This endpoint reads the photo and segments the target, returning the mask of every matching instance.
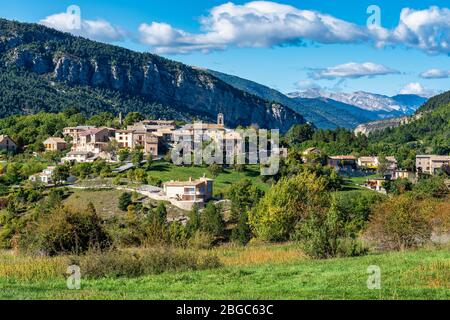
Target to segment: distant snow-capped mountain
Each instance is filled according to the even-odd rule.
[[[319,97],[330,99],[351,105],[366,110],[384,113],[389,112],[395,114],[411,114],[427,100],[426,98],[416,95],[397,95],[392,97],[361,91],[351,93],[335,92],[329,92],[321,90],[313,90],[315,89],[302,92],[293,92],[286,95],[292,98],[321,98]]]

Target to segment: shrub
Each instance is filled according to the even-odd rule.
[[[123,211],[125,212],[129,209],[128,208],[132,203],[132,194],[127,192],[124,193],[120,195],[119,200],[118,208]]]
[[[215,237],[221,237],[224,231],[224,223],[222,214],[220,206],[217,206],[212,203],[208,203],[203,211],[200,216],[200,230],[211,235]]]
[[[105,250],[111,247],[112,241],[109,235],[104,229],[101,221],[91,205],[88,209],[82,212],[70,210],[64,207],[55,208],[49,213],[40,214],[35,221],[29,222],[19,235],[18,240],[19,249],[33,253],[39,253],[53,256],[65,253],[79,254],[87,251],[91,249]]]
[[[232,231],[231,236],[231,240],[240,244],[245,245],[250,241],[251,237],[251,231],[250,227],[248,223],[248,214],[247,212],[243,212],[239,217],[238,222],[236,226]]]
[[[215,163],[211,163],[213,164],[209,165],[208,170],[213,177],[217,177],[223,171],[223,167],[220,165]]]
[[[250,179],[242,179],[237,183],[232,185],[229,189],[227,193],[227,198],[231,200],[231,221],[238,221],[240,215],[252,209],[256,205],[263,195],[264,193],[254,185],[252,183]]]
[[[396,179],[396,180],[385,182],[384,186],[387,192],[390,193],[398,195],[403,194],[408,191],[412,191],[413,185],[408,179]]]
[[[182,247],[186,247],[188,239],[188,235],[186,227],[184,227],[182,223],[177,221],[176,221],[169,223],[168,233],[169,243],[174,246]]]
[[[429,240],[432,232],[432,225],[430,217],[435,207],[435,202],[428,199],[424,200],[419,200],[407,194],[393,197],[377,205],[373,208],[371,217],[365,235],[381,249],[391,249],[396,250],[419,246]]]
[[[330,208],[324,207],[313,207],[308,209],[308,216],[297,225],[297,230],[293,238],[301,241],[304,252],[310,256],[316,258],[329,258],[339,256],[352,256],[361,255],[367,251],[355,240],[356,235],[352,233],[346,225],[347,221],[344,213],[339,208],[337,199],[333,198]]]
[[[110,251],[102,253],[93,252],[75,259],[74,263],[80,265],[82,276],[88,278],[102,278],[109,277],[113,278],[120,277],[136,277],[153,274],[159,274],[165,272],[177,272],[191,270],[198,270],[216,268],[220,266],[219,260],[216,256],[206,255],[200,255],[195,253],[178,251],[166,248],[154,248],[138,251],[140,252],[116,251]]]
[[[423,178],[419,180],[417,184],[413,187],[413,191],[420,197],[427,197],[431,196],[435,198],[442,198],[446,197],[449,193],[449,189],[445,183],[445,178],[442,176],[432,176],[434,177]]]
[[[149,174],[147,177],[147,184],[154,186],[161,187],[162,185],[162,180],[158,178],[153,176],[154,175]]]
[[[189,246],[195,249],[210,249],[212,246],[214,240],[213,236],[207,233],[198,230],[189,238],[188,242],[188,246]]]
[[[254,234],[262,240],[269,241],[283,241],[288,239],[292,234],[297,223],[304,218],[309,207],[321,205],[327,199],[326,186],[326,180],[322,177],[318,177],[314,174],[304,172],[289,178],[283,178],[269,190],[254,209],[249,212],[249,223]]]

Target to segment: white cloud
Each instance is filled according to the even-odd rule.
[[[404,8],[401,11],[398,25],[392,29],[360,25],[340,19],[331,15],[312,10],[305,10],[289,5],[268,1],[254,1],[240,5],[229,2],[212,8],[207,16],[200,18],[200,33],[191,33],[174,27],[163,22],[142,23],[139,28],[140,42],[147,45],[157,53],[188,53],[194,51],[209,52],[215,50],[224,50],[230,47],[264,47],[302,45],[311,43],[328,44],[367,43],[377,47],[392,46],[403,46],[422,50],[429,54],[450,54],[450,9],[433,6],[423,10]],[[124,30],[102,19],[80,21],[80,28],[74,29],[70,24],[74,16],[69,13],[58,13],[45,18],[39,22],[53,28],[96,40],[108,42],[121,41],[129,37]]]
[[[399,93],[402,94],[412,94],[419,95],[425,97],[430,97],[436,94],[436,92],[435,91],[424,88],[421,83],[415,82],[413,83],[409,83],[404,86],[400,91]]]
[[[349,62],[349,63],[338,65],[331,67],[320,69],[315,69],[308,74],[311,78],[318,80],[319,79],[353,78],[370,77],[383,75],[394,74],[400,73],[398,71],[387,67],[383,65],[377,64],[370,62],[361,63]]]
[[[432,69],[430,69],[420,73],[420,77],[426,79],[438,79],[449,78],[450,76],[450,70]]]
[[[101,19],[95,20],[88,20],[80,19],[78,25],[74,21],[74,16],[69,13],[59,13],[57,14],[51,15],[40,21],[40,23],[48,27],[56,29],[60,31],[71,33],[75,35],[85,37],[93,40],[105,42],[123,41],[126,37],[126,32],[122,29],[120,27],[114,26],[109,22]]]
[[[325,44],[348,43],[371,43],[378,47],[403,45],[407,47],[418,48],[430,54],[450,54],[450,10],[446,8],[431,7],[423,10],[415,10],[408,8],[402,9],[398,25],[393,29],[387,29],[380,27],[373,27],[369,28],[339,19],[330,15],[311,10],[304,10],[288,5],[267,1],[254,1],[239,5],[229,2],[212,8],[207,16],[200,19],[202,33],[189,33],[164,23],[153,22],[149,24],[142,24],[139,29],[141,36],[141,42],[150,46],[154,51],[162,53],[188,53],[192,51],[199,51],[208,52],[214,50],[222,50],[231,46],[238,47],[271,47],[281,45],[303,45],[310,42]]]
[[[446,54],[450,54],[450,9],[433,6],[427,9],[417,10],[406,8],[402,9],[400,16],[400,21],[398,25],[391,33],[387,41],[396,44],[403,44],[409,47],[417,48],[431,54],[436,54],[441,53]]]
[[[196,50],[208,51],[225,49],[229,46],[244,47],[270,47],[280,45],[297,45],[306,41],[313,41],[319,43],[352,43],[369,40],[364,28],[358,26],[336,18],[332,16],[309,10],[301,10],[292,6],[266,1],[255,1],[240,5],[229,2],[211,9],[209,15],[200,20],[203,33],[192,34],[163,23],[142,24],[139,29],[143,43],[149,45],[157,52],[185,53]]]

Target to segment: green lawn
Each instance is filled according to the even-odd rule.
[[[163,161],[155,161],[152,165],[150,172],[150,174],[160,179],[164,182],[174,180],[186,181],[191,177],[194,179],[201,178],[205,173],[208,178],[213,178],[209,172],[206,166],[201,167],[199,166],[179,166]],[[260,172],[259,169],[259,165],[247,165],[245,171],[241,172],[237,172],[232,169],[226,169],[216,177],[214,179],[214,193],[217,194],[224,192],[233,184],[244,178],[249,178],[260,188],[265,191],[270,187],[259,179]]]
[[[316,261],[301,259],[295,259],[290,262],[267,263],[240,266],[230,265],[218,269],[177,273],[168,273],[131,279],[107,279],[82,281],[82,290],[67,290],[64,276],[42,281],[27,281],[11,278],[0,278],[0,299],[450,299],[450,250],[446,249],[420,249],[422,250],[372,255],[361,257]],[[378,265],[381,269],[381,290],[369,290],[366,284],[368,276],[367,267],[371,265]]]

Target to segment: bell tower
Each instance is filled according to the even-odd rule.
[[[219,113],[217,119],[217,125],[224,127],[222,126],[224,126],[224,115],[221,113]]]

